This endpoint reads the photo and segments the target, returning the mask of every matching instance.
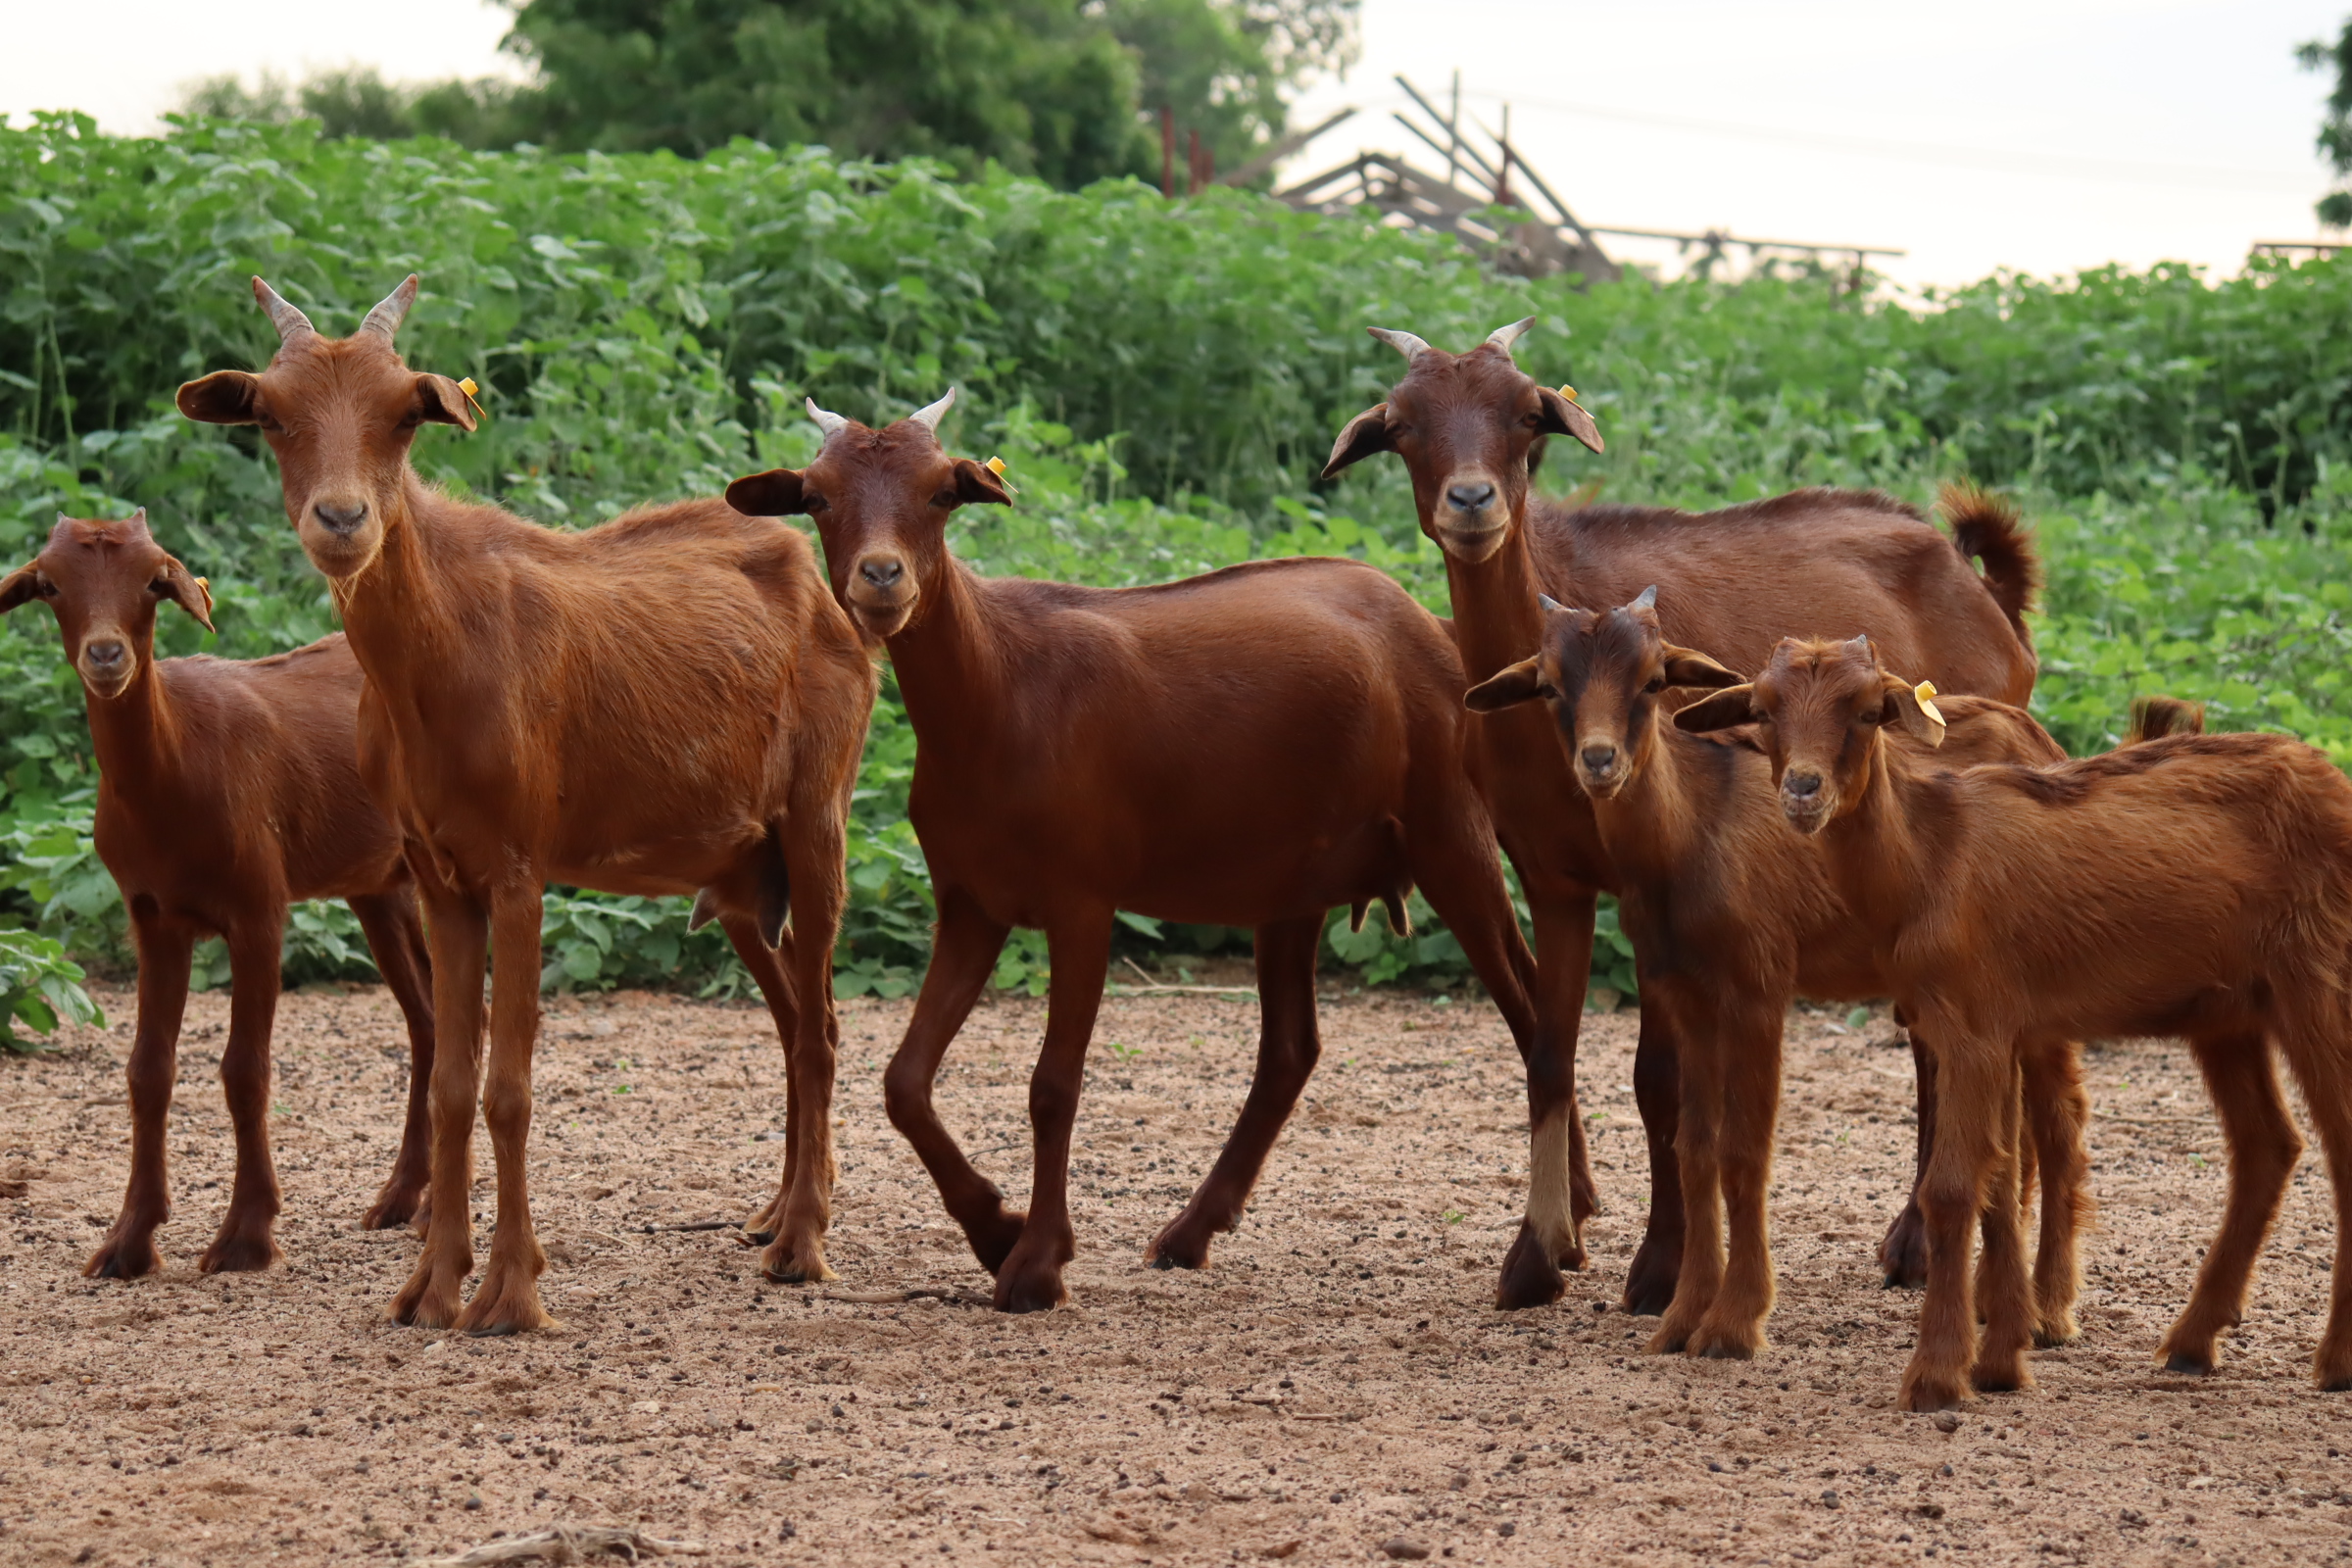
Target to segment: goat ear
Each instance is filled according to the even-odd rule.
[[[1727,688],[1742,684],[1745,678],[1718,663],[1704,655],[1694,651],[1668,645],[1663,648],[1663,673],[1668,687],[1700,688]]]
[[[1947,727],[1940,714],[1922,702],[1917,690],[1909,683],[1891,674],[1884,674],[1886,702],[1881,721],[1897,723],[1912,739],[1931,748],[1940,747]]]
[[[477,430],[477,421],[464,390],[451,378],[426,372],[416,375],[416,390],[418,403],[418,416],[423,421],[454,425],[468,433]]]
[[[800,514],[806,511],[802,471],[780,467],[736,479],[727,487],[725,498],[730,506],[740,514],[753,516],[780,516]]]
[[[1757,717],[1752,705],[1753,683],[1741,683],[1718,691],[1713,695],[1678,710],[1674,716],[1676,727],[1687,732],[1703,733],[1736,727],[1755,721]]]
[[[6,613],[38,596],[37,560],[12,571],[0,579],[0,613]]]
[[[1557,391],[1547,387],[1539,387],[1539,396],[1543,407],[1544,420],[1543,428],[1545,432],[1570,435],[1595,454],[1603,452],[1604,444],[1596,423],[1589,412]]]
[[[967,458],[955,460],[955,490],[959,504],[988,504],[1011,506],[1011,498],[997,475],[983,464]]]
[[[1471,711],[1492,712],[1554,695],[1553,689],[1543,680],[1536,658],[1532,657],[1505,668],[1487,680],[1471,688],[1465,695],[1465,705]]]
[[[1394,449],[1394,444],[1388,429],[1388,408],[1385,401],[1354,416],[1342,430],[1320,476],[1329,479],[1363,458]]]
[[[216,631],[211,617],[212,598],[207,581],[191,573],[178,559],[167,555],[160,574],[167,585],[165,597],[174,601],[209,632]]]
[[[255,404],[259,378],[242,370],[223,370],[181,384],[175,395],[175,404],[184,416],[200,422],[228,425],[256,424]]]

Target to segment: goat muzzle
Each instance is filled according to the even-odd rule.
[[[1780,789],[1780,802],[1785,817],[1797,832],[1810,836],[1820,831],[1834,812],[1837,797],[1820,772],[1790,769],[1784,774]]]
[[[853,568],[846,596],[852,615],[869,636],[884,640],[904,628],[910,618],[920,591],[901,557],[877,555],[860,558]]]
[[[120,696],[128,686],[137,666],[137,661],[126,642],[119,638],[109,637],[84,642],[77,663],[78,673],[92,695],[108,699]]]
[[[1608,740],[1582,743],[1578,749],[1575,769],[1579,784],[1591,797],[1608,800],[1621,790],[1627,781],[1629,772],[1623,749]]]

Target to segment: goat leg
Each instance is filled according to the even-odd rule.
[[[270,1042],[280,979],[282,906],[273,918],[236,927],[226,933],[232,986],[230,1029],[220,1065],[222,1084],[234,1134],[236,1160],[229,1204],[219,1233],[198,1262],[200,1272],[261,1271],[281,1260],[272,1230],[282,1204],[270,1141]]]
[[[189,983],[193,935],[182,926],[141,914],[136,901],[132,905],[132,925],[138,952],[138,1009],[134,1041],[126,1072],[132,1130],[131,1171],[121,1211],[104,1241],[82,1267],[85,1277],[133,1279],[159,1270],[162,1263],[152,1237],[171,1212],[166,1136],[168,1115],[176,1076],[176,1048]]]

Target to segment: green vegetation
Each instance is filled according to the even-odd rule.
[[[2298,48],[2297,57],[2304,69],[2331,74],[2333,79],[2316,145],[2339,175],[2352,174],[2352,19],[2348,19],[2334,39],[2311,40]],[[2320,222],[2336,227],[2352,224],[2352,190],[2339,189],[2325,195],[2315,207]]]
[[[1521,354],[1532,373],[1576,384],[1610,438],[1605,459],[1555,450],[1541,482],[1700,508],[1814,482],[1880,485],[1924,504],[1942,478],[1965,473],[2025,498],[2052,564],[2037,710],[2072,750],[2111,745],[2133,693],[2160,689],[2210,702],[2216,726],[2291,729],[2352,763],[2352,710],[2342,683],[2352,570],[2352,265],[2269,265],[2214,285],[2178,267],[2046,281],[2003,276],[1917,305],[1860,304],[1823,277],[1593,288],[1488,276],[1448,242],[1299,215],[1239,190],[1172,203],[1129,180],[1065,193],[1001,172],[955,184],[938,164],[874,165],[738,142],[706,156],[472,152],[448,141],[321,140],[315,125],[188,123],[164,140],[112,139],[64,115],[0,133],[0,562],[29,556],[58,512],[98,516],[147,505],[159,536],[214,581],[220,655],[250,658],[332,630],[332,609],[284,523],[274,468],[250,432],[189,425],[170,406],[177,382],[210,368],[262,364],[274,340],[244,285],[257,270],[336,332],[414,268],[426,286],[402,339],[413,364],[480,380],[492,418],[474,437],[429,430],[416,452],[428,477],[559,525],[588,523],[642,501],[716,490],[735,474],[810,455],[801,396],[877,421],[961,388],[950,444],[1009,461],[1021,504],[958,518],[955,546],[984,569],[1114,584],[1163,579],[1268,553],[1348,553],[1373,561],[1442,610],[1445,580],[1394,462],[1369,463],[1332,486],[1313,478],[1340,424],[1383,394],[1401,363],[1361,329],[1382,322],[1459,346],[1521,315],[1540,318]],[[124,965],[121,915],[87,840],[92,782],[80,698],[46,615],[28,608],[0,627],[0,919],[35,925],[88,963]],[[921,857],[903,815],[913,742],[887,682],[860,780],[843,988],[899,995],[919,979],[931,913]],[[715,932],[685,933],[683,904],[566,893],[549,901],[548,984],[738,986]],[[1460,951],[1418,905],[1413,939],[1334,927],[1334,957],[1372,981],[1461,982]],[[367,971],[347,913],[306,909],[287,942],[296,978]],[[1133,921],[1124,940],[1166,956],[1239,949],[1234,933]],[[999,984],[1042,987],[1043,943],[1024,933],[1007,950]],[[1630,990],[1623,944],[1603,938],[1595,978]],[[167,615],[164,652],[195,652],[200,630]]]
[[[1284,132],[1288,95],[1314,75],[1351,61],[1358,0],[1113,0],[1078,7],[1061,0],[508,0],[516,16],[503,46],[535,68],[529,85],[489,78],[397,85],[363,68],[322,72],[294,86],[267,75],[250,88],[232,75],[201,82],[186,99],[190,113],[254,122],[318,118],[329,134],[387,138],[433,133],[485,149],[528,142],[564,151],[710,153],[737,137],[826,145],[842,156],[887,159],[931,155],[969,174],[989,163],[1067,188],[1126,173],[1155,178],[1162,163],[1158,117],[1163,107],[1228,171]]]

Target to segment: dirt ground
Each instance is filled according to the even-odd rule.
[[[1950,1430],[1891,1407],[1918,1298],[1879,1288],[1873,1249],[1908,1179],[1911,1069],[1883,1015],[1851,1033],[1831,1012],[1794,1015],[1775,1213],[1782,1291],[1766,1354],[1744,1365],[1640,1355],[1649,1325],[1614,1307],[1642,1211],[1642,1147],[1631,1098],[1632,1014],[1589,1019],[1580,1076],[1606,1208],[1590,1231],[1594,1260],[1555,1307],[1506,1316],[1487,1303],[1524,1194],[1526,1138],[1515,1054],[1489,1006],[1398,994],[1329,999],[1324,1061],[1243,1227],[1198,1275],[1146,1270],[1143,1249],[1204,1169],[1241,1101],[1255,1029],[1249,997],[1124,996],[1105,1004],[1079,1129],[1073,1306],[1014,1319],[967,1303],[988,1286],[881,1107],[879,1074],[908,1004],[846,1004],[833,1286],[765,1288],[726,1231],[655,1230],[751,1214],[781,1163],[782,1058],[760,1011],[653,995],[552,1002],[543,1038],[533,1173],[556,1332],[487,1343],[393,1327],[381,1315],[417,1243],[355,1228],[393,1152],[406,1067],[396,1010],[380,989],[289,995],[279,1016],[275,1103],[287,1267],[262,1276],[199,1277],[192,1266],[224,1203],[230,1145],[216,1079],[226,996],[192,1002],[171,1142],[177,1205],[161,1278],[93,1286],[77,1270],[115,1212],[128,1155],[122,1076],[132,1000],[104,996],[113,1025],[0,1074],[0,1563],[312,1564],[437,1555],[555,1523],[619,1523],[710,1545],[710,1563],[1078,1562],[1361,1561],[1426,1553],[1463,1563],[1900,1561],[2317,1562],[2352,1555],[2352,1403],[2309,1387],[2332,1244],[2324,1174],[2306,1159],[2223,1368],[2203,1383],[2161,1373],[2150,1358],[2221,1208],[2220,1147],[2184,1052],[2147,1041],[2093,1052],[2095,1230],[2077,1346],[2034,1356],[2037,1389],[1980,1402]],[[1011,1195],[1026,1190],[1025,1083],[1044,1004],[999,999],[978,1010],[943,1076],[943,1111]]]

